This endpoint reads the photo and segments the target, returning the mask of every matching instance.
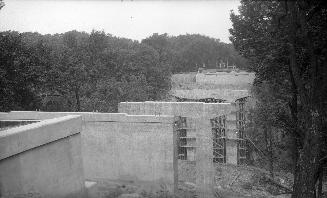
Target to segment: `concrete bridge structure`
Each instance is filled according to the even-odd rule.
[[[85,181],[116,180],[134,182],[144,182],[164,184],[171,193],[176,192],[178,183],[178,163],[180,144],[180,131],[187,131],[183,139],[189,139],[184,146],[197,149],[193,154],[193,158],[196,163],[196,189],[199,197],[212,197],[213,178],[214,142],[213,131],[214,127],[213,120],[224,115],[226,132],[224,137],[226,154],[222,162],[236,164],[238,163],[237,136],[235,104],[225,103],[163,103],[145,102],[143,103],[120,103],[119,108],[123,113],[99,113],[85,112],[81,113],[69,112],[24,112],[15,111],[7,113],[0,113],[0,126],[7,126],[4,130],[0,131],[0,192],[2,197],[30,196],[35,197],[87,197],[89,187],[85,188]],[[8,125],[15,123],[23,124],[25,120],[28,124],[8,129]],[[106,191],[97,197],[107,197]],[[188,157],[192,156],[192,151],[188,150]],[[183,120],[186,120],[187,126],[183,126]]]

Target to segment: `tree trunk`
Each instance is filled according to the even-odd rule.
[[[296,165],[296,173],[295,171],[293,190],[292,198],[315,198],[315,192],[316,190],[315,186],[317,179],[317,174],[319,171],[320,165],[319,158],[320,148],[321,144],[319,144],[319,140],[317,141],[313,141],[318,139],[314,138],[313,137],[312,141],[306,141],[307,144],[305,144],[304,148],[300,150],[299,157],[298,161]]]
[[[271,130],[272,129],[268,128],[268,126],[264,126],[264,134],[265,144],[268,155],[268,167],[270,174],[270,175],[273,179],[274,176],[273,171],[273,163],[272,146],[271,134]]]
[[[318,181],[318,190],[317,194],[318,196],[316,197],[321,198],[322,198],[322,190],[323,176],[323,169],[322,166],[319,172]]]
[[[269,142],[269,151],[270,167],[270,173],[272,178],[274,178],[274,162],[273,147],[273,143],[272,130],[270,127],[268,130],[269,134],[268,132]]]
[[[75,107],[76,112],[79,112],[80,110],[80,100],[79,93],[79,89],[75,89],[75,95],[76,105],[76,109]]]

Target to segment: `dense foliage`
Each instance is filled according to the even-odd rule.
[[[168,65],[170,65],[173,73],[197,71],[199,67],[214,68],[219,67],[219,63],[222,62],[229,65],[235,65],[239,68],[246,69],[247,65],[246,59],[240,56],[234,49],[233,45],[220,42],[220,40],[201,35],[195,34],[180,35],[176,37],[169,36],[166,34],[153,34],[153,35],[141,41],[145,43],[151,46],[159,52],[160,59],[164,61]]]
[[[316,197],[316,193],[321,194],[321,181],[323,169],[327,161],[327,135],[326,131],[327,127],[326,117],[327,103],[327,69],[326,65],[327,49],[327,3],[323,1],[265,1],[243,0],[239,9],[240,15],[232,13],[231,18],[234,27],[230,30],[232,35],[231,39],[236,49],[250,61],[251,69],[256,72],[255,91],[258,102],[256,117],[260,120],[257,124],[267,129],[267,127],[278,129],[273,132],[283,132],[284,136],[281,141],[285,142],[291,152],[294,176],[293,197],[302,198]],[[315,190],[318,185],[318,191]]]
[[[171,37],[166,34],[160,35],[154,34],[141,42],[115,37],[100,31],[94,31],[90,33],[71,31],[63,34],[45,35],[30,32],[22,33],[8,31],[0,33],[0,103],[0,111],[19,110],[31,110],[40,109],[46,111],[89,111],[112,112],[117,111],[117,104],[122,101],[134,101],[157,100],[165,99],[170,88],[170,76],[172,72],[183,72],[196,71],[203,63],[208,67],[215,67],[216,61],[229,59],[229,62],[244,67],[246,63],[233,49],[230,44],[224,44],[215,39],[199,35],[184,35],[176,37]]]
[[[94,31],[90,34],[82,32],[72,31],[63,34],[47,35],[41,35],[37,33],[21,33],[8,31],[0,33],[0,58],[1,62],[0,73],[1,86],[0,91],[1,111],[14,110],[31,110],[40,109],[50,111],[98,111],[105,112],[116,111],[117,103],[121,101],[131,101],[160,100],[170,88],[170,71],[159,60],[159,56],[156,50],[149,46],[132,40],[115,38],[102,32]]]

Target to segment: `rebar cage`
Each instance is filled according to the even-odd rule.
[[[237,107],[238,109],[236,115],[236,123],[238,131],[238,147],[237,145],[238,153],[238,164],[244,164],[246,163],[247,149],[247,143],[245,138],[246,114],[245,108],[246,98],[242,98],[242,99],[237,100]]]
[[[196,138],[194,132],[195,129],[189,126],[188,122],[187,124],[187,119],[188,118],[179,116],[176,122],[175,122],[177,133],[178,154],[178,159],[183,160],[187,160],[194,161],[196,145],[195,144]]]
[[[210,119],[212,129],[213,147],[213,162],[216,163],[226,163],[226,116],[223,115],[223,116],[216,117],[212,119]]]

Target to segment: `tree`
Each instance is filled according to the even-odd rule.
[[[45,79],[46,91],[52,94],[59,94],[65,97],[69,102],[74,101],[74,111],[81,111],[80,97],[81,99],[81,92],[85,85],[87,84],[89,67],[86,63],[85,55],[86,55],[84,46],[85,40],[82,39],[89,36],[86,34],[80,33],[76,31],[70,31],[72,32],[67,32],[61,36],[61,39],[55,43],[57,45],[50,45],[51,51],[49,67],[45,68],[46,74]]]
[[[292,144],[294,183],[292,197],[315,197],[316,191],[315,186],[326,162],[324,157],[327,153],[326,130],[327,72],[326,61],[327,54],[326,47],[327,42],[326,38],[327,18],[326,12],[327,6],[323,1],[266,1],[262,2],[254,1],[241,1],[240,14],[231,13],[231,19],[233,23],[233,27],[230,31],[232,35],[231,39],[236,49],[245,57],[249,59],[252,68],[256,73],[256,84],[267,83],[274,92],[274,100],[281,101],[284,107],[276,110],[276,122],[280,128],[286,131],[292,139]]]
[[[0,35],[0,93],[0,111],[8,111],[13,109],[20,110],[35,110],[38,106],[38,98],[35,84],[38,84],[39,80],[39,75],[38,70],[33,61],[33,51],[26,46],[22,40],[22,35],[17,32],[6,31],[8,32],[1,32]]]
[[[228,59],[231,64],[244,62],[244,59],[240,57],[230,44],[223,44],[219,40],[200,35],[184,35],[173,37],[163,34],[154,34],[140,43],[129,39],[115,37],[102,31],[93,31],[89,34],[85,32],[71,31],[62,34],[44,35],[29,32],[21,33],[7,32],[2,41],[9,39],[12,44],[4,43],[2,58],[8,60],[12,60],[1,65],[4,72],[0,74],[3,81],[3,104],[9,103],[14,86],[9,85],[5,74],[9,69],[8,65],[15,65],[28,74],[25,76],[34,76],[24,80],[31,80],[26,89],[34,97],[28,101],[35,101],[27,107],[55,111],[92,111],[96,110],[107,111],[116,111],[118,103],[122,101],[162,100],[166,97],[170,87],[170,76],[172,72],[185,72],[196,71],[204,62],[208,68],[215,68],[219,58],[226,60]],[[27,109],[26,105],[8,105],[6,110]],[[45,103],[53,103],[49,109]],[[41,99],[40,103],[36,104],[36,99]],[[96,105],[89,105],[93,101]]]
[[[271,175],[274,176],[274,171],[291,172],[293,167],[290,152],[290,141],[291,139],[284,129],[281,127],[281,123],[279,121],[279,117],[288,107],[280,100],[276,100],[275,92],[269,83],[261,83],[253,86],[251,91],[254,98],[256,98],[256,105],[249,108],[250,109],[249,118],[250,122],[248,122],[246,129],[247,136],[254,143],[256,148],[250,146],[250,152],[249,154],[252,154],[251,149],[257,153],[259,147],[259,156],[255,155],[257,159],[251,159],[251,155],[249,157],[251,164],[259,166],[268,169]]]

